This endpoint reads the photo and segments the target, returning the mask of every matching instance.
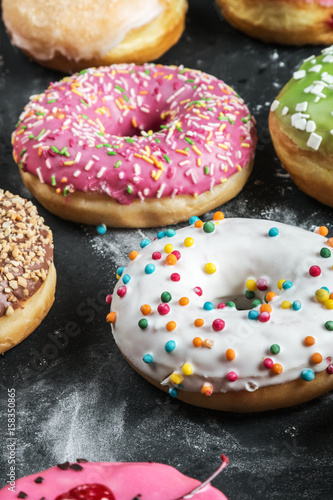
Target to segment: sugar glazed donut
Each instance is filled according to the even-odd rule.
[[[252,169],[256,138],[254,121],[243,101],[231,88],[216,78],[201,72],[180,67],[120,65],[111,67],[93,68],[51,85],[45,93],[33,97],[23,113],[13,137],[14,157],[19,166],[24,183],[39,201],[50,211],[64,218],[78,222],[123,227],[144,227],[164,225],[187,219],[193,212],[200,214],[234,197],[242,188]]]
[[[40,500],[44,498],[48,500],[183,500],[191,498],[195,500],[228,500],[222,493],[210,485],[210,480],[214,479],[228,464],[228,459],[222,454],[222,463],[215,473],[203,483],[182,474],[171,466],[152,462],[146,463],[108,463],[88,462],[82,459],[74,463],[65,462],[42,472],[17,480],[14,484],[2,489],[0,495],[2,500],[10,500],[20,498],[24,498],[28,500]]]
[[[331,112],[333,108],[333,47],[325,49],[318,57],[313,56],[305,61],[298,71],[294,73],[293,77],[282,90],[273,103],[271,107],[269,122],[271,134],[276,153],[298,187],[306,193],[329,206],[333,207],[333,117]]]
[[[53,253],[52,234],[42,218],[38,216],[36,207],[30,202],[8,192],[0,191],[0,353],[5,352],[20,342],[36,329],[48,312],[54,301],[56,274],[53,262]]]
[[[156,241],[142,240],[140,252],[131,252],[129,265],[116,271],[121,277],[115,288],[108,320],[111,324],[114,338],[123,355],[136,370],[153,384],[186,402],[199,406],[228,411],[253,412],[289,406],[304,402],[333,389],[333,332],[333,262],[330,247],[333,243],[320,234],[311,233],[302,229],[270,221],[249,219],[223,219],[221,212],[216,212],[213,221],[190,220],[192,225],[176,232],[172,229],[158,233]],[[327,235],[327,228],[321,227],[320,232]]]
[[[17,46],[32,59],[45,66],[70,73],[92,66],[108,65],[115,63],[133,62],[140,64],[158,58],[179,40],[184,28],[188,0],[113,0],[109,2],[102,0],[79,0],[72,2],[65,0],[2,0],[3,19],[13,44]]]
[[[268,43],[276,43],[297,45],[312,44],[320,44],[329,45],[333,43],[333,0],[216,0],[217,4],[226,20],[233,26],[251,36],[262,40]]]

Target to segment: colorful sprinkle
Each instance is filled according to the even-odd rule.
[[[204,324],[204,320],[200,318],[199,318],[194,321],[194,325],[197,327],[202,327]]]
[[[238,377],[236,373],[232,371],[227,374],[227,378],[229,382],[234,382],[236,381]]]
[[[194,239],[190,237],[187,237],[184,241],[184,243],[185,247],[189,247],[193,246],[194,242]]]
[[[215,228],[215,224],[212,222],[206,222],[203,226],[203,228],[204,232],[209,233],[210,233],[214,232]]]
[[[146,274],[150,274],[154,273],[155,269],[155,265],[153,264],[147,264],[145,267],[145,272]]]
[[[172,253],[170,254],[166,257],[166,263],[171,266],[171,265],[175,265],[177,262],[177,257],[173,254]]]
[[[150,364],[153,363],[153,356],[151,354],[147,354],[143,356],[143,360],[146,364]]]
[[[279,230],[275,227],[273,227],[269,230],[268,235],[271,237],[275,237],[279,235]]]
[[[190,363],[184,363],[184,365],[182,367],[182,372],[183,374],[188,376],[192,374],[193,374],[193,369]]]
[[[214,308],[213,303],[209,302],[205,302],[203,306],[203,309],[206,310],[213,310]]]
[[[220,319],[215,319],[212,324],[212,326],[213,330],[217,332],[217,331],[221,331],[225,328],[225,324],[224,320]]]
[[[172,297],[170,293],[166,291],[161,294],[161,300],[163,303],[167,303],[171,301]]]
[[[204,267],[204,271],[208,274],[214,274],[216,271],[217,270],[215,265],[212,263],[206,263]]]
[[[99,235],[103,235],[107,232],[107,228],[105,224],[101,224],[96,227],[96,230]]]
[[[172,340],[171,340],[167,342],[166,341],[165,347],[165,351],[168,352],[172,352],[176,347],[176,342]]]
[[[150,240],[148,239],[143,239],[140,243],[140,247],[143,248],[144,248],[150,244]]]
[[[177,325],[178,324],[174,321],[169,321],[166,325],[166,330],[167,328],[168,332],[171,332],[176,329]],[[166,312],[165,314],[167,314]]]
[[[141,329],[146,329],[148,327],[148,323],[147,319],[143,318],[139,320],[138,325]]]
[[[309,382],[313,380],[314,380],[315,376],[313,370],[309,369],[303,369],[301,373],[301,377],[304,381]]]
[[[275,354],[275,355],[279,354],[280,350],[280,346],[277,344],[273,344],[270,346],[270,350],[271,354]]]
[[[321,268],[319,266],[315,265],[314,265],[310,267],[309,272],[310,276],[315,277],[317,277],[321,275]]]
[[[235,351],[233,351],[235,350],[230,348],[226,350],[226,359],[229,361],[231,361],[235,359],[236,355]]]
[[[320,256],[324,258],[328,258],[331,257],[331,251],[327,248],[322,248],[320,252]]]
[[[167,315],[170,311],[170,306],[168,304],[164,303],[160,304],[159,303],[158,310],[159,314],[162,315]]]
[[[151,313],[152,309],[150,305],[146,304],[145,304],[140,307],[140,311],[141,311],[143,315],[149,315]]]

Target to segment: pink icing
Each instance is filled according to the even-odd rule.
[[[38,176],[40,181],[54,186],[59,193],[67,194],[76,190],[85,192],[90,191],[105,193],[122,204],[129,204],[136,199],[168,197],[184,194],[198,195],[225,181],[244,167],[253,158],[256,142],[255,123],[243,101],[231,88],[217,78],[195,70],[148,64],[140,66],[122,64],[109,67],[93,68],[51,84],[45,93],[32,97],[21,116],[19,124],[13,135],[14,158],[23,170]]]
[[[57,466],[40,473],[23,478],[16,481],[15,492],[11,491],[6,487],[0,491],[1,500],[16,500],[21,492],[27,494],[27,500],[39,500],[44,497],[48,500],[53,500],[58,496],[80,485],[87,484],[100,484],[109,488],[116,500],[133,500],[137,497],[141,500],[179,500],[200,485],[199,481],[185,476],[171,466],[155,463],[88,463],[80,463],[81,470],[74,470],[70,468],[63,470]],[[228,500],[223,494],[209,484],[193,496],[193,500]]]

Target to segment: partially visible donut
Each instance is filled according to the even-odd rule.
[[[297,186],[310,196],[329,206],[333,207],[333,119],[332,111],[333,107],[333,46],[324,50],[318,57],[313,56],[304,61],[300,68],[294,72],[292,79],[286,84],[272,104],[269,119],[269,126],[275,150],[283,165],[290,174]]]
[[[0,190],[0,354],[13,347],[20,342],[36,329],[46,315],[53,304],[56,280],[56,274],[53,262],[53,251],[52,234],[50,230],[44,223],[44,219],[38,216],[37,209],[31,202],[7,192]]]
[[[112,67],[92,68],[53,84],[42,94],[33,97],[20,118],[18,126],[13,135],[14,158],[17,163],[26,186],[48,210],[66,219],[89,224],[104,224],[117,227],[150,227],[186,220],[193,212],[201,214],[229,200],[241,190],[251,172],[256,144],[255,122],[241,98],[226,84],[214,77],[201,72],[174,66],[148,65],[117,65]]]
[[[228,500],[222,493],[210,485],[210,481],[227,466],[228,459],[222,455],[222,463],[218,469],[208,480],[203,483],[182,474],[171,466],[158,463],[108,463],[88,462],[82,459],[74,463],[65,462],[40,473],[38,473],[15,481],[13,486],[9,481],[8,486],[0,491],[1,500],[13,500],[19,498],[29,500],[40,500],[44,498],[48,500],[184,500],[192,498],[196,500]]]
[[[73,2],[66,0],[2,0],[3,19],[13,44],[18,46],[26,55],[44,66],[71,73],[92,66],[108,65],[116,63],[133,62],[140,64],[158,58],[179,40],[184,28],[188,0],[114,0],[110,1],[100,0],[77,0]]]
[[[216,0],[217,4],[226,20],[233,26],[251,36],[262,40],[268,43],[276,43],[292,45],[317,44],[329,45],[333,43],[333,0]]]
[[[156,241],[142,240],[140,252],[129,253],[130,261],[126,268],[119,268],[117,273],[120,277],[113,294],[110,313],[107,318],[111,324],[114,338],[122,354],[137,371],[156,386],[186,402],[199,406],[228,411],[251,412],[280,408],[302,403],[333,389],[333,276],[332,239],[325,238],[327,228],[322,227],[318,234],[276,222],[251,219],[224,219],[219,211],[212,221],[205,222],[193,217],[192,225],[179,230],[168,229],[164,232],[159,232]]]

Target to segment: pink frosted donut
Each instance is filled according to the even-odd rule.
[[[123,64],[109,67],[91,68],[52,84],[44,93],[32,97],[21,116],[13,138],[14,158],[17,163],[26,186],[47,209],[64,218],[78,222],[124,227],[146,227],[174,223],[186,219],[193,213],[201,214],[234,197],[242,188],[252,169],[256,141],[255,122],[241,98],[226,84],[214,77],[198,71],[174,66],[149,65],[139,66]]]
[[[30,500],[78,500],[179,500],[192,498],[196,500],[228,500],[221,492],[211,486],[208,480],[203,483],[182,474],[174,468],[167,465],[156,463],[94,463],[79,459],[77,463],[68,463],[60,464],[45,471],[14,481],[0,491],[1,500],[25,499]],[[209,479],[213,479],[218,473],[226,467],[228,459],[222,455],[222,463],[219,468]]]

